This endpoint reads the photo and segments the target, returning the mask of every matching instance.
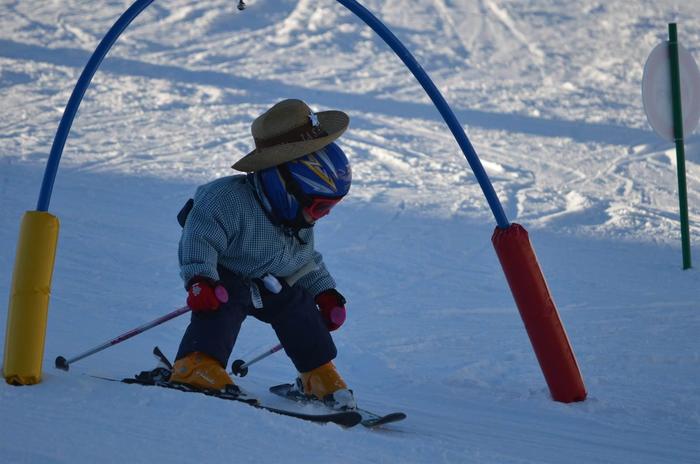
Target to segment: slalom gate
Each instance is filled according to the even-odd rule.
[[[455,115],[431,79],[404,45],[376,16],[355,0],[336,0],[343,6],[351,11],[383,39],[409,69],[427,93],[450,129],[476,177],[497,223],[492,239],[493,244],[553,399],[560,402],[583,401],[586,397],[586,390],[574,355],[526,231],[521,225],[509,222],[493,187],[474,149]],[[58,220],[47,212],[63,148],[80,103],[94,75],[105,56],[124,30],[154,0],[136,0],[122,15],[109,30],[97,47],[81,74],[64,111],[48,159],[36,211],[26,213],[22,225],[13,277],[6,335],[3,374],[7,382],[18,385],[28,385],[40,382],[51,280],[58,234]],[[238,9],[245,9],[245,3],[239,1]]]

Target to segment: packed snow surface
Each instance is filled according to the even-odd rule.
[[[537,0],[367,0],[362,2],[400,38],[434,80],[466,130],[511,221],[526,226],[579,363],[589,395],[584,403],[564,404],[552,401],[490,240],[495,223],[477,181],[450,132],[416,80],[383,41],[350,12],[335,1],[250,0],[242,13],[231,0],[153,2],[129,27],[102,64],[86,94],[65,147],[49,209],[61,222],[46,338],[43,382],[31,387],[0,386],[1,463],[185,462],[452,463],[688,463],[700,461],[700,279],[697,268],[682,271],[675,149],[648,128],[640,95],[643,64],[653,47],[667,38],[667,23],[678,21],[680,42],[700,61],[700,2],[696,0],[589,1]],[[340,142],[354,164],[354,182],[349,197],[316,226],[318,247],[348,300],[348,321],[334,336],[340,354],[335,362],[363,407],[379,412],[406,411],[408,419],[380,430],[315,425],[203,396],[103,381],[85,374],[122,378],[155,366],[150,351],[156,344],[172,357],[188,319],[182,317],[74,364],[68,373],[52,368],[56,355],[74,356],[185,304],[177,267],[178,210],[200,183],[233,173],[229,166],[251,149],[250,122],[281,98],[302,98],[316,110],[341,109],[351,115],[351,127]],[[130,1],[23,2],[0,3],[0,320],[5,320],[21,214],[34,209],[50,147],[66,102],[90,54]],[[692,253],[700,263],[700,135],[686,134],[686,165]],[[294,368],[282,352],[256,364],[238,384],[272,402],[266,387],[294,379]],[[249,359],[277,344],[271,328],[251,318],[247,320],[231,359]]]

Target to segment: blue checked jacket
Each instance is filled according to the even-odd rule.
[[[246,175],[234,175],[215,180],[198,188],[194,197],[194,204],[186,220],[179,245],[180,274],[185,284],[196,275],[218,280],[217,263],[246,279],[261,278],[267,274],[282,277],[290,276],[313,260],[316,264],[316,269],[303,276],[297,283],[307,289],[314,296],[324,290],[334,288],[336,284],[324,265],[321,254],[315,251],[313,228],[300,229],[298,238],[284,226],[273,224],[255,195],[255,187]],[[258,308],[259,293],[257,287],[251,281],[251,295],[254,305]]]

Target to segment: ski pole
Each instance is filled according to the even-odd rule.
[[[58,356],[55,360],[55,367],[63,370],[68,371],[70,364],[117,344],[144,332],[165,322],[181,315],[191,310],[187,305],[172,312],[127,332],[117,337],[91,349],[72,358],[68,359],[62,356]]]
[[[279,344],[266,351],[258,356],[247,362],[241,359],[235,360],[232,364],[231,370],[233,374],[241,377],[245,377],[247,375],[249,366],[256,363],[261,360],[273,354],[282,349],[282,345]]]

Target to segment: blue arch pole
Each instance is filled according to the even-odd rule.
[[[360,18],[385,41],[410,70],[430,97],[447,124],[466,158],[480,185],[498,225],[501,228],[506,228],[510,225],[494,189],[472,145],[458,120],[442,95],[430,78],[413,56],[394,34],[377,18],[367,9],[354,0],[337,0],[344,6]],[[51,196],[61,156],[74,119],[83,97],[96,71],[104,58],[121,34],[129,25],[154,0],[137,0],[122,15],[109,30],[96,49],[81,74],[68,102],[54,139],[45,171],[37,206],[37,211],[48,211]]]
[[[74,119],[84,95],[97,69],[108,52],[121,34],[128,26],[153,0],[138,0],[129,7],[108,31],[96,49],[83,70],[71,95],[65,109],[55,136],[45,170],[36,211],[48,211],[51,196],[61,156]]]
[[[354,0],[336,0],[354,13],[382,38],[410,70],[422,86],[435,105],[447,124],[466,158],[478,181],[499,227],[505,229],[510,225],[488,176],[464,130],[446,101],[433,82],[414,57],[393,33],[377,18],[363,6]]]

